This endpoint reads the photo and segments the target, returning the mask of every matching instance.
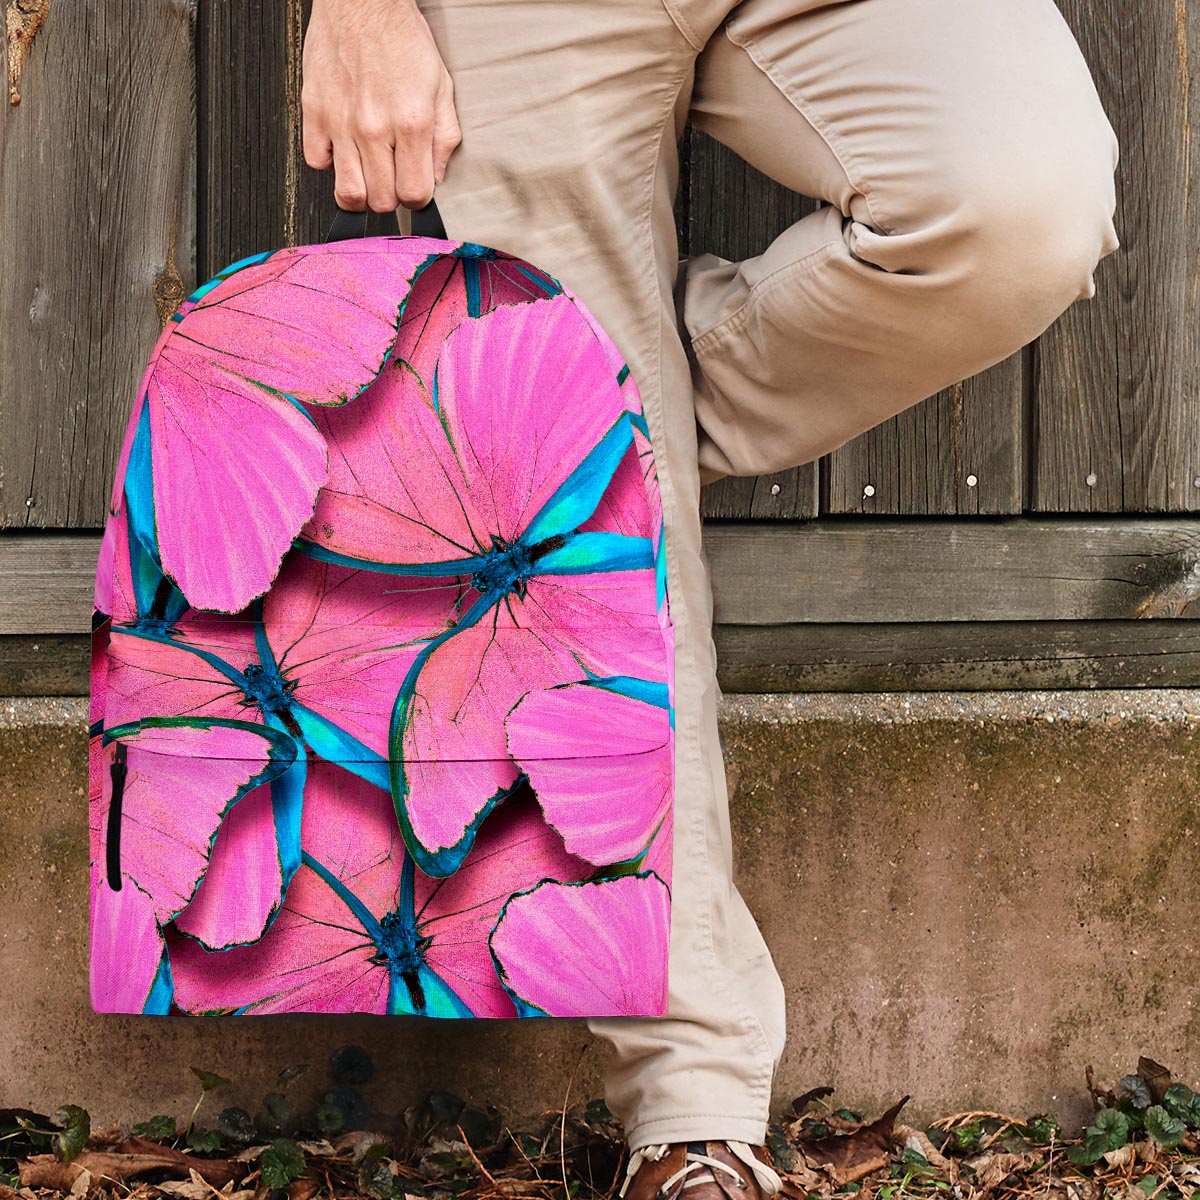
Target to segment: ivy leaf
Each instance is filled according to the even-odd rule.
[[[1131,1074],[1122,1077],[1118,1084],[1118,1093],[1123,1098],[1128,1098],[1135,1109],[1143,1110],[1149,1108],[1154,1101],[1148,1083],[1139,1075]]]
[[[318,1130],[327,1137],[333,1136],[343,1131],[346,1124],[345,1114],[343,1109],[326,1098],[317,1108],[315,1117]]]
[[[1130,1121],[1125,1114],[1113,1109],[1102,1109],[1097,1113],[1092,1125],[1088,1130],[1088,1134],[1106,1139],[1105,1151],[1119,1149],[1127,1143],[1130,1130]]]
[[[238,1107],[229,1107],[221,1111],[218,1117],[218,1128],[223,1135],[233,1142],[248,1145],[255,1138],[255,1127],[249,1114],[245,1109]]]
[[[1174,1148],[1180,1144],[1186,1131],[1183,1121],[1173,1116],[1162,1105],[1154,1105],[1148,1109],[1145,1115],[1145,1128],[1156,1143],[1166,1148]]]
[[[200,1153],[214,1153],[220,1149],[224,1139],[219,1131],[194,1128],[187,1135],[187,1142],[190,1147]]]
[[[394,1179],[388,1154],[391,1147],[385,1145],[373,1145],[366,1151],[359,1165],[358,1182],[360,1191],[379,1200],[385,1200],[393,1195],[393,1185]]]
[[[177,1136],[177,1124],[174,1117],[166,1115],[158,1115],[147,1121],[134,1124],[131,1131],[134,1135],[155,1141],[165,1141]]]
[[[308,1069],[307,1064],[299,1064],[290,1066],[281,1071],[277,1080],[277,1089],[282,1090],[296,1078]]]
[[[74,1105],[67,1105],[57,1110],[52,1119],[54,1124],[61,1131],[57,1135],[57,1149],[60,1162],[71,1162],[83,1149],[90,1134],[90,1120],[88,1112],[81,1107]]]
[[[1173,1083],[1167,1089],[1163,1098],[1163,1106],[1174,1116],[1178,1117],[1187,1125],[1195,1127],[1200,1125],[1200,1096],[1184,1083]]]
[[[303,1152],[295,1142],[286,1138],[277,1138],[263,1152],[259,1158],[262,1182],[271,1189],[281,1189],[304,1173],[305,1163]]]
[[[255,1127],[264,1138],[278,1137],[284,1130],[284,1126],[288,1120],[290,1109],[286,1098],[282,1092],[269,1092],[264,1098],[264,1109],[256,1114],[254,1119]]]
[[[369,1082],[375,1072],[374,1064],[368,1052],[359,1045],[350,1044],[341,1047],[332,1055],[331,1066],[335,1082],[345,1085],[361,1085]]]
[[[1092,1125],[1088,1127],[1080,1144],[1068,1149],[1068,1157],[1078,1165],[1089,1165],[1095,1163],[1106,1153],[1119,1149],[1128,1142],[1130,1127],[1129,1117],[1118,1110],[1105,1108],[1097,1112]]]
[[[228,1084],[229,1080],[218,1074],[194,1067],[189,1068],[199,1082],[203,1092],[213,1091]]]

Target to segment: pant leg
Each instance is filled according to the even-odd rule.
[[[813,460],[920,400],[1001,360],[1043,332],[1074,300],[1093,296],[1095,264],[1119,244],[1113,224],[1118,145],[1079,47],[1052,0],[859,0],[847,4],[805,0],[742,0],[699,57],[693,101],[693,122],[781,183],[829,203],[786,230],[760,256],[733,264],[709,254],[689,262],[681,288],[695,376],[701,480],[772,472]]]
[[[589,1025],[612,1045],[606,1098],[636,1147],[653,1142],[722,1137],[760,1142],[766,1130],[771,1080],[785,1031],[782,987],[754,920],[734,887],[725,775],[717,722],[716,655],[711,635],[712,597],[701,539],[696,428],[689,363],[678,330],[673,289],[679,262],[672,209],[677,180],[676,142],[686,108],[698,38],[661,0],[421,0],[454,82],[463,138],[436,197],[449,234],[516,253],[555,275],[587,304],[626,356],[645,408],[662,492],[669,597],[676,630],[675,818],[668,1017],[594,1020]]]

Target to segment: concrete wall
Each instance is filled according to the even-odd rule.
[[[1024,1113],[1048,1109],[1075,1121],[1088,1111],[1081,1078],[1088,1062],[1106,1077],[1132,1069],[1139,1052],[1149,1053],[1195,1083],[1200,1079],[1200,832],[1200,691],[835,694],[724,697],[722,711],[740,875],[788,985],[792,1034],[776,1092],[780,1103],[813,1085],[833,1083],[841,1100],[875,1109],[908,1092],[912,1118],[978,1106]],[[351,1040],[368,1046],[381,1069],[369,1095],[381,1117],[441,1086],[517,1113],[560,1103],[574,1069],[574,1098],[599,1094],[604,1051],[573,1021],[441,1025],[409,1019],[310,1017],[212,1020],[96,1017],[87,1004],[85,720],[84,701],[0,701],[0,1105],[83,1103],[98,1122],[185,1111],[196,1095],[189,1064],[220,1071],[239,1085],[221,1102],[254,1101],[286,1064],[321,1064],[330,1049]]]

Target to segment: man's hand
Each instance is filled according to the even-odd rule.
[[[334,168],[336,202],[346,210],[388,212],[401,205],[411,209],[426,205],[444,174],[449,157],[462,140],[454,104],[452,82],[416,0],[315,0],[304,42],[302,100],[304,157],[316,169]]]

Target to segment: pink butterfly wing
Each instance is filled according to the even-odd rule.
[[[670,899],[667,887],[653,875],[635,875],[579,884],[546,883],[510,899],[489,942],[501,976],[511,993],[548,1015],[570,1017],[611,1016],[658,1016],[666,1013]]]
[[[192,900],[175,918],[175,927],[214,950],[258,940],[283,897],[283,876],[270,786],[259,786],[234,805],[221,822],[206,871]]]
[[[286,564],[263,605],[263,622],[272,652],[284,675],[296,682],[293,699],[347,732],[381,756],[386,757],[392,705],[407,672],[423,645],[450,626],[463,585],[456,579],[404,577],[346,568],[295,555]]]
[[[617,385],[604,352],[595,340],[579,334],[583,324],[575,304],[562,295],[518,306],[500,308],[480,320],[459,326],[445,343],[438,365],[438,403],[451,441],[466,471],[469,510],[482,522],[481,535],[498,535],[511,542],[522,535],[552,496],[610,428],[623,410]]]
[[[191,1013],[226,1011],[245,1006],[253,1013],[301,1011],[340,1012],[386,1012],[390,976],[386,965],[372,962],[377,949],[362,924],[334,889],[307,863],[292,878],[281,911],[269,930],[256,943],[211,953],[185,938],[170,943],[178,1004]],[[305,852],[332,872],[378,919],[396,902],[403,851],[389,794],[330,764],[314,761],[310,763],[301,829]]]
[[[402,744],[406,789],[403,805],[412,837],[430,855],[459,845],[473,822],[488,803],[517,782],[518,771],[504,743],[504,716],[526,691],[583,677],[577,661],[562,644],[513,626],[503,605],[475,624],[458,630],[431,653],[416,678],[415,691],[402,719]]]
[[[199,720],[191,723],[147,722],[128,731],[118,730],[120,742],[127,747],[127,773],[122,802],[120,857],[121,871],[152,897],[156,918],[165,923],[190,901],[208,864],[215,835],[225,813],[256,781],[286,766],[279,743],[248,725],[222,725]],[[107,854],[106,826],[113,786],[110,771],[103,771],[103,792],[91,812],[94,846]]]
[[[506,1017],[515,1015],[514,1004],[498,982],[487,939],[505,901],[515,892],[532,887],[543,879],[582,880],[592,872],[590,865],[567,853],[560,838],[546,825],[532,800],[524,797],[505,804],[483,823],[478,839],[461,868],[449,878],[434,880],[418,872],[416,883],[416,903],[421,933],[432,938],[425,960],[480,1017]]]
[[[528,776],[549,823],[560,833],[568,850],[598,866],[633,860],[645,851],[657,827],[670,812],[672,779],[668,710],[589,684],[571,684],[528,694],[515,707],[506,720],[508,747]]]
[[[399,239],[365,248],[336,245],[286,250],[235,272],[181,308],[148,373],[155,513],[162,567],[196,607],[233,613],[267,590],[291,542],[312,513],[316,495],[328,472],[324,439],[298,404],[339,405],[353,399],[379,374],[390,353],[409,279],[426,254]]]

